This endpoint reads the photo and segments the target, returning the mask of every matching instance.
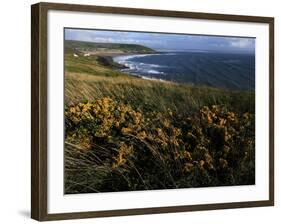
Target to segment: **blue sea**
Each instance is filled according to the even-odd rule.
[[[255,54],[249,54],[227,53],[222,53],[202,51],[190,51],[188,52],[164,52],[152,54],[140,55],[128,55],[116,56],[112,59],[118,63],[125,65],[127,67],[121,71],[147,79],[155,79],[180,83],[186,83],[194,85],[205,85],[219,88],[237,90],[255,90]]]

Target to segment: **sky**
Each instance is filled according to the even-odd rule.
[[[67,29],[65,29],[65,40],[74,40],[94,42],[111,43],[120,43],[137,44],[141,45],[158,50],[176,51],[193,50],[211,51],[251,53],[255,53],[255,38],[228,37],[218,36],[197,35],[179,34],[159,33],[137,32],[114,31],[100,30]]]

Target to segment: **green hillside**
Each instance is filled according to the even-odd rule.
[[[155,53],[155,50],[152,49],[141,45],[131,44],[111,43],[102,43],[90,42],[78,41],[70,40],[66,40],[65,43],[65,49],[68,50],[70,49],[78,51],[95,51],[104,50],[102,51],[111,50],[119,50],[123,52],[124,53]]]

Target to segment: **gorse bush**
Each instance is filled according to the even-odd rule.
[[[150,111],[135,107],[108,97],[103,97],[93,102],[81,103],[65,107],[65,193],[99,192],[179,188],[255,184],[255,138],[254,115],[248,112],[239,114],[228,110],[224,107],[219,105],[206,106],[192,113],[174,111],[168,108],[165,112]]]

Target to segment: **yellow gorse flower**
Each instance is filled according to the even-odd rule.
[[[239,115],[233,111],[228,111],[222,106],[214,105],[209,107],[205,106],[201,108],[198,112],[189,116],[183,116],[181,122],[175,122],[176,113],[169,109],[165,113],[144,111],[119,102],[109,97],[105,97],[92,102],[80,103],[76,105],[71,105],[65,109],[66,127],[66,134],[65,141],[78,146],[86,151],[95,151],[99,144],[104,144],[113,149],[110,161],[110,167],[113,169],[119,169],[131,166],[135,158],[141,158],[145,161],[149,158],[158,158],[154,160],[169,167],[172,167],[182,173],[176,175],[190,175],[194,172],[215,172],[221,170],[227,172],[234,163],[233,160],[237,161],[244,166],[250,160],[253,153],[255,142],[253,136],[247,135],[249,129],[254,122],[254,114],[246,113]],[[238,142],[244,149],[237,149]]]

